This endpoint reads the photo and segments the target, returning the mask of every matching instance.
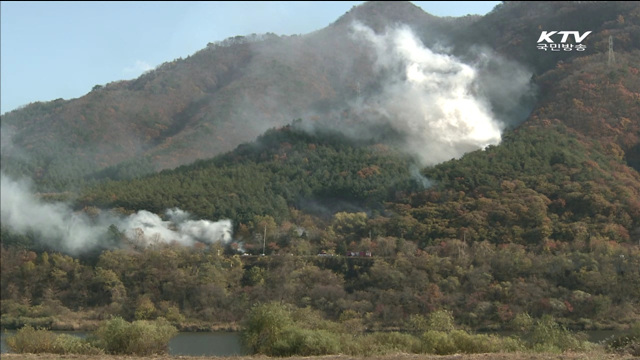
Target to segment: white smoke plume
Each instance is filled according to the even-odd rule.
[[[486,53],[479,53],[473,64],[467,64],[442,50],[435,51],[426,47],[408,27],[399,27],[380,34],[363,25],[354,24],[352,37],[371,48],[374,58],[374,75],[382,85],[375,94],[357,100],[351,110],[359,122],[353,131],[346,133],[360,138],[370,136],[380,129],[395,133],[397,145],[406,152],[414,156],[422,166],[429,166],[460,157],[466,153],[500,143],[502,132],[508,123],[523,121],[499,117],[516,112],[521,99],[531,93],[530,73],[516,64],[503,59],[488,61]],[[500,62],[505,66],[495,66]]]
[[[82,253],[97,247],[104,247],[104,237],[110,225],[115,225],[128,238],[140,245],[148,245],[161,242],[169,243],[176,242],[186,246],[191,246],[197,241],[205,243],[228,243],[232,238],[232,224],[230,220],[223,220],[216,222],[205,220],[191,220],[188,213],[177,208],[168,210],[166,214],[170,221],[164,221],[158,215],[142,210],[127,217],[121,217],[111,214],[102,214],[94,219],[81,212],[76,212],[65,203],[47,203],[42,201],[30,191],[30,186],[23,181],[16,181],[2,173],[1,178],[1,202],[0,217],[2,226],[21,234],[31,233],[51,247],[74,254]]]
[[[171,219],[168,221],[164,221],[157,215],[145,210],[141,210],[134,214],[120,221],[121,226],[125,229],[125,234],[128,238],[136,240],[145,244],[160,242],[176,242],[186,246],[192,246],[197,241],[205,243],[210,243],[221,242],[226,243],[231,240],[231,233],[232,225],[230,220],[222,220],[217,222],[213,222],[206,220],[189,220],[190,216],[187,212],[176,208],[167,210],[166,215]]]
[[[409,172],[411,176],[417,184],[421,185],[424,189],[430,188],[433,184],[433,182],[426,177],[420,173],[420,171],[418,167],[414,165],[413,165],[411,166],[410,167]]]

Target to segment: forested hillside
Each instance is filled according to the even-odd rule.
[[[294,125],[268,131],[255,142],[242,145],[232,152],[209,160],[202,160],[176,169],[126,182],[109,182],[87,191],[80,200],[80,204],[105,208],[122,207],[128,209],[146,209],[159,213],[168,208],[180,207],[202,218],[230,218],[239,223],[248,223],[257,215],[268,215],[280,221],[291,219],[291,207],[312,209],[314,205],[330,216],[334,212],[340,210],[341,203],[348,209],[366,209],[377,212],[381,211],[383,202],[393,196],[394,189],[408,191],[423,186],[411,180],[409,169],[409,159],[383,145],[377,144],[354,144],[340,134],[329,132],[325,134],[310,135]]]
[[[238,228],[253,222],[256,217],[268,215],[278,223],[290,222],[298,211],[326,216],[342,211],[366,214],[376,225],[370,228],[378,236],[395,236],[414,241],[422,247],[450,238],[499,243],[538,244],[544,241],[573,241],[598,236],[621,242],[638,241],[640,222],[640,176],[622,161],[606,154],[607,149],[559,123],[525,126],[507,135],[501,144],[425,170],[423,175],[410,172],[410,162],[383,145],[355,146],[337,134],[314,137],[289,127],[267,132],[257,143],[245,145],[226,155],[137,180],[107,183],[87,192],[82,198],[80,206],[97,206],[103,208],[145,209],[160,213],[165,209],[178,206],[205,219],[232,218]],[[360,234],[346,234],[357,241],[369,232],[362,229]],[[435,184],[427,189],[421,189],[426,178]]]
[[[238,326],[253,304],[275,301],[316,312],[357,332],[376,329],[410,329],[420,317],[442,310],[451,311],[460,326],[475,329],[514,329],[517,316],[549,316],[574,329],[626,328],[640,319],[640,5],[636,2],[505,2],[483,17],[440,19],[421,12],[410,3],[372,2],[355,8],[322,31],[301,36],[236,38],[210,46],[188,58],[168,63],[134,81],[108,84],[77,100],[34,104],[2,116],[3,138],[3,175],[28,175],[34,179],[33,226],[22,232],[12,228],[3,211],[1,262],[2,327],[13,328],[28,324],[73,329],[119,314],[129,320],[162,317],[187,330]],[[188,211],[190,225],[229,220],[231,236],[213,239],[206,231],[186,241],[161,241],[159,234],[145,234],[146,222],[131,230],[122,219],[147,210],[171,235],[185,229],[171,217]],[[541,31],[560,28],[589,32],[585,52],[546,52],[535,48]],[[51,239],[38,228],[52,222],[36,210],[39,205],[64,213],[55,229],[67,235],[79,224],[100,233],[97,240],[76,243],[73,252],[59,249],[64,239]],[[451,53],[434,55],[425,45],[434,47],[441,40]],[[357,31],[348,27],[355,18],[369,27]],[[449,102],[461,105],[448,112],[437,104]],[[400,63],[380,49],[396,55],[410,49]],[[389,31],[405,19],[409,30]],[[451,114],[473,114],[468,123]],[[399,37],[405,47],[391,47]],[[611,36],[615,54],[608,53]],[[428,68],[435,62],[445,70]]]
[[[524,312],[536,317],[551,313],[569,327],[587,329],[623,326],[637,319],[640,282],[638,243],[640,223],[640,180],[637,172],[605,153],[606,149],[556,122],[541,126],[526,126],[509,134],[502,144],[423,171],[435,185],[425,190],[408,171],[408,161],[377,145],[353,146],[336,136],[311,136],[289,127],[268,132],[256,144],[247,144],[224,156],[130,182],[108,183],[86,192],[79,204],[118,207],[123,214],[139,208],[160,209],[178,204],[206,219],[230,215],[235,221],[234,241],[228,244],[198,244],[193,248],[158,244],[146,249],[116,231],[118,249],[84,257],[83,263],[61,254],[36,253],[20,249],[20,239],[4,233],[2,256],[3,325],[11,328],[25,322],[65,328],[69,317],[78,325],[116,313],[131,319],[164,316],[185,329],[240,322],[250,304],[275,300],[316,309],[329,319],[349,321],[360,328],[404,328],[410,316],[440,309],[450,309],[459,322],[473,328],[508,328],[516,315]],[[266,230],[265,258],[237,256],[243,252],[261,254]],[[347,252],[371,252],[373,257],[347,257]]]

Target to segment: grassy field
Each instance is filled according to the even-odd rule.
[[[518,353],[466,354],[444,355],[445,356],[431,355],[401,354],[368,357],[365,359],[381,360],[617,360],[638,359],[638,357],[617,355],[597,352],[579,353],[546,354],[542,353]],[[2,360],[51,360],[58,359],[81,360],[122,360],[129,359],[134,360],[175,360],[179,359],[188,360],[210,360],[217,359],[240,360],[251,360],[270,359],[269,357],[261,356],[219,357],[168,356],[168,355],[148,357],[99,355],[100,356],[70,355],[32,354],[2,354]],[[331,355],[329,356],[305,357],[296,356],[285,359],[292,360],[362,360],[366,358],[362,357],[341,355]]]

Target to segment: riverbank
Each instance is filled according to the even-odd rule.
[[[639,358],[628,355],[624,355],[610,354],[599,351],[581,352],[578,353],[570,352],[559,354],[518,352],[512,353],[470,354],[439,355],[405,354],[402,353],[390,355],[365,357],[366,359],[381,360],[630,360]],[[272,359],[268,356],[210,357],[170,356],[166,355],[147,357],[98,355],[94,356],[76,355],[32,354],[2,354],[3,360],[56,360],[60,359],[79,360],[173,360],[181,359],[186,360],[211,360],[216,359],[251,360]],[[305,357],[297,356],[286,358],[288,360],[361,360],[365,359],[364,357],[341,355],[330,355],[326,356]]]
[[[0,331],[14,331],[26,326],[31,326],[35,328],[44,328],[53,331],[60,331],[91,332],[96,330],[100,324],[101,320],[89,319],[79,319],[76,317],[72,317],[71,320],[63,320],[56,318],[48,317],[50,318],[31,318],[9,319],[0,326]],[[186,321],[173,324],[181,332],[240,332],[241,326],[237,323],[209,323],[202,321]]]

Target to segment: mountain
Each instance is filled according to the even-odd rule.
[[[505,2],[484,17],[440,18],[427,14],[409,2],[369,2],[352,9],[324,29],[302,36],[280,37],[272,34],[240,36],[213,44],[191,56],[165,64],[135,80],[97,86],[89,94],[76,100],[33,104],[2,116],[2,171],[10,175],[29,175],[40,191],[65,189],[72,185],[95,184],[105,180],[129,179],[225,153],[273,128],[280,129],[297,118],[295,132],[307,132],[301,143],[298,136],[278,141],[262,138],[258,147],[277,159],[254,158],[248,167],[221,159],[244,159],[240,152],[257,145],[243,145],[225,156],[194,165],[222,184],[235,172],[247,174],[253,182],[240,191],[231,183],[224,186],[207,185],[208,191],[193,194],[154,194],[153,176],[140,179],[138,184],[126,183],[124,190],[102,190],[83,197],[82,205],[159,211],[186,203],[200,217],[230,217],[245,224],[258,214],[270,214],[280,221],[290,218],[290,208],[327,198],[382,210],[384,201],[396,201],[388,187],[400,192],[416,190],[407,184],[412,177],[415,185],[425,180],[418,170],[437,181],[449,182],[429,167],[497,143],[514,130],[528,134],[536,129],[567,134],[589,149],[587,158],[568,149],[547,153],[536,171],[553,171],[550,167],[580,157],[569,169],[589,163],[598,164],[600,169],[630,174],[627,185],[635,190],[640,159],[640,10],[638,3]],[[306,154],[305,142],[317,147],[323,137],[338,132],[344,145],[388,149],[405,170],[396,169],[398,188],[391,179],[364,186],[358,178],[360,171],[386,175],[384,162],[351,155],[317,158],[317,152]],[[543,29],[555,29],[554,24],[565,24],[580,32],[591,31],[584,41],[585,51],[542,51],[535,44]],[[221,197],[234,193],[244,197],[241,209]],[[505,177],[523,181],[528,175],[524,166]],[[627,204],[634,219],[636,204],[605,195],[609,202]],[[212,206],[197,199],[204,195],[227,205]],[[488,172],[480,183],[505,180]],[[318,169],[346,174],[340,179],[323,174]],[[288,160],[286,147],[301,148]],[[615,60],[608,53],[610,38],[613,42]],[[521,154],[523,165],[535,153]],[[448,104],[466,104],[451,112]],[[633,221],[624,226],[631,232],[637,225]],[[558,193],[543,193],[550,198],[558,198]],[[368,190],[379,194],[367,200]],[[331,162],[354,164],[335,167]],[[479,190],[466,186],[464,193]],[[333,212],[347,208],[334,205]],[[126,188],[137,189],[132,197]],[[291,158],[306,162],[291,164]],[[193,171],[180,168],[176,174]],[[335,148],[327,154],[341,154]],[[304,179],[304,167],[311,178]],[[277,201],[265,207],[275,195]]]
[[[486,46],[533,69],[538,76],[552,69],[558,61],[569,62],[585,55],[592,56],[594,63],[604,63],[596,56],[606,56],[609,35],[614,37],[617,58],[622,71],[620,78],[633,85],[636,66],[633,61],[640,42],[637,3],[619,2],[592,3],[554,2],[506,2],[484,17],[442,18],[431,16],[409,2],[368,2],[353,9],[322,30],[301,36],[280,37],[272,34],[241,36],[210,44],[204,49],[186,58],[168,62],[134,80],[98,85],[89,93],[79,99],[32,103],[2,116],[2,158],[5,171],[34,178],[43,188],[62,189],[81,178],[126,178],[207,158],[234,148],[239,144],[251,140],[271,127],[284,125],[297,118],[315,119],[331,117],[351,107],[355,99],[379,93],[383,78],[374,72],[375,59],[366,45],[349,36],[353,22],[359,22],[379,33],[391,26],[407,24],[428,47],[437,44],[450,47],[453,54],[468,58],[470,48]],[[581,55],[575,52],[541,53],[534,46],[541,29],[553,29],[556,23],[576,30],[593,32],[585,41],[590,50]],[[636,152],[637,141],[628,139],[615,142],[626,151]],[[631,163],[635,164],[637,155],[630,155]],[[631,72],[631,78],[625,76],[624,71]],[[628,58],[632,63],[621,65]]]
[[[118,81],[104,85],[96,85],[90,93],[78,99],[31,104],[2,116],[3,148],[3,163],[15,171],[46,182],[58,178],[83,176],[134,159],[151,164],[150,170],[169,168],[230,150],[242,142],[250,141],[270,127],[283,125],[327,102],[353,95],[353,87],[357,78],[366,76],[366,72],[354,73],[354,66],[344,62],[355,58],[344,34],[334,35],[344,30],[344,26],[302,36],[280,37],[270,34],[263,35],[239,36],[215,43],[189,57],[168,62],[132,81]],[[348,74],[352,81],[340,81]],[[343,52],[350,56],[333,56]]]
[[[239,36],[215,43],[189,57],[168,62],[132,81],[119,81],[96,87],[82,98],[31,104],[2,116],[3,150],[2,154],[5,171],[32,177],[46,188],[62,188],[80,178],[124,178],[176,166],[231,150],[241,143],[251,140],[271,127],[284,125],[296,118],[328,118],[351,107],[350,101],[379,92],[383,79],[374,72],[375,60],[366,45],[349,36],[353,22],[359,22],[379,33],[392,26],[408,24],[426,45],[443,44],[452,48],[452,53],[462,57],[469,56],[469,47],[488,46],[507,57],[519,60],[540,74],[552,69],[558,61],[569,62],[583,54],[572,52],[549,54],[536,50],[535,41],[541,30],[561,23],[574,29],[594,32],[586,41],[589,50],[584,55],[595,56],[606,52],[609,34],[613,36],[619,63],[638,58],[629,52],[639,48],[638,4],[623,2],[591,3],[523,2],[506,2],[484,17],[440,18],[428,14],[409,2],[368,2],[351,10],[326,28],[303,36],[279,37],[274,34]],[[616,142],[627,151],[635,149],[637,141],[627,139]],[[621,76],[627,83],[633,84],[634,62],[628,64],[632,78]]]
[[[190,57],[165,64],[135,80],[98,86],[81,99],[33,104],[2,116],[2,271],[3,325],[17,328],[26,323],[53,324],[59,314],[92,320],[116,314],[132,320],[145,309],[192,329],[201,324],[240,322],[253,304],[275,301],[321,312],[322,316],[358,329],[405,329],[427,321],[419,316],[446,308],[457,320],[474,329],[507,329],[516,321],[553,315],[561,324],[582,329],[623,328],[640,319],[640,132],[640,4],[636,2],[504,2],[484,17],[436,18],[407,2],[369,2],[355,8],[322,30],[301,36],[279,37],[271,34],[232,38],[209,46]],[[536,43],[544,31],[591,32],[570,51],[541,51]],[[6,179],[5,174],[32,176],[39,194],[33,197],[22,182]],[[77,185],[85,185],[81,190],[49,193]],[[330,256],[373,252],[373,256]],[[236,256],[242,252],[275,256]],[[79,261],[57,251],[78,255]]]
[[[239,36],[217,43],[211,43],[204,49],[186,58],[168,62],[132,81],[117,81],[104,85],[96,85],[91,92],[77,99],[33,103],[2,116],[3,149],[2,153],[4,170],[34,178],[45,187],[53,189],[64,187],[78,178],[92,176],[118,178],[136,175],[135,171],[147,172],[173,167],[230,150],[241,143],[252,140],[269,128],[284,125],[296,118],[325,115],[339,108],[346,108],[345,102],[356,97],[356,87],[374,86],[371,76],[372,59],[348,34],[350,23],[355,19],[377,27],[400,22],[427,29],[431,22],[441,27],[442,20],[427,14],[408,2],[366,3],[354,9],[323,30],[301,36],[280,37],[272,34]]]
[[[418,159],[418,166],[432,165],[499,141],[498,129],[482,138],[464,138],[484,128],[499,127],[544,126],[557,121],[599,143],[607,154],[638,170],[640,162],[640,62],[640,5],[627,2],[504,2],[484,17],[440,18],[425,13],[409,2],[368,2],[353,9],[322,30],[300,36],[280,37],[272,34],[239,36],[215,43],[185,59],[168,62],[134,80],[98,85],[88,94],[78,99],[35,103],[1,116],[3,173],[33,178],[39,190],[60,190],[107,179],[128,179],[227,152],[274,127],[281,127],[300,117],[310,134],[319,129],[336,129],[355,139],[390,145]],[[500,119],[488,121],[469,131],[427,134],[422,127],[437,124],[440,109],[434,111],[429,102],[442,102],[457,91],[474,92],[468,99],[475,112],[490,107],[489,115]],[[428,62],[446,63],[447,69],[418,69],[424,78],[431,71],[439,76],[418,85],[445,88],[442,84],[465,81],[462,70],[470,63],[475,78],[434,101],[432,94],[418,94],[407,78],[410,68],[421,61],[410,57],[432,56]],[[584,41],[587,51],[546,52],[536,48],[536,40],[543,29],[555,29],[556,24],[591,33]],[[392,31],[406,27],[419,38],[408,53],[392,57],[384,53],[401,53],[406,33]],[[614,41],[615,63],[608,63],[609,37]],[[433,115],[426,126],[416,122]],[[429,47],[445,51],[441,54],[430,52]],[[535,94],[529,87],[531,81],[538,88]]]

